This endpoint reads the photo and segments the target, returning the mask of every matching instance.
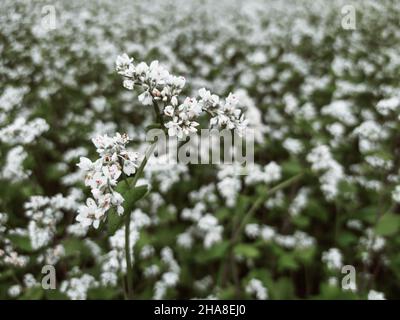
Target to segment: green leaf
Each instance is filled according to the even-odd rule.
[[[122,215],[118,215],[116,211],[114,210],[113,210],[108,214],[107,221],[107,227],[108,233],[110,236],[114,235],[117,230],[122,227],[122,226],[124,222],[124,218],[126,214],[126,212]]]
[[[135,187],[131,189],[130,189],[123,194],[124,200],[123,206],[124,208],[124,212],[127,212],[133,210],[134,208],[135,203],[146,195],[148,191],[148,187],[147,185],[143,185],[141,186]]]
[[[218,295],[219,299],[226,300],[233,299],[235,296],[235,288],[232,286],[230,286],[225,289],[221,290]]]
[[[390,213],[386,213],[388,214],[383,215],[379,221],[375,229],[376,234],[383,236],[389,236],[394,234],[398,231],[400,224],[400,216]]]
[[[18,248],[24,251],[30,251],[28,252],[34,251],[31,245],[31,243],[29,237],[15,234],[11,235],[9,235],[9,238],[14,245]]]
[[[39,300],[43,297],[44,293],[44,291],[41,287],[37,286],[36,286],[26,289],[25,293],[18,299],[20,300]]]
[[[77,256],[87,256],[91,255],[89,250],[81,240],[76,238],[69,238],[61,241],[62,246],[63,245],[65,252],[66,257]]]
[[[291,161],[286,161],[282,163],[282,168],[283,172],[289,176],[293,176],[300,173],[303,169],[300,163],[296,160],[289,160]]]
[[[206,251],[202,252],[202,254],[197,256],[195,258],[198,263],[207,263],[214,260],[217,260],[225,256],[229,248],[229,241],[222,241],[222,242],[214,244],[213,246]]]
[[[128,189],[128,184],[122,180],[118,185],[116,189],[117,191],[122,193],[124,198],[124,204],[123,202],[124,211],[124,215],[119,215],[113,210],[108,216],[107,221],[108,231],[109,235],[113,235],[118,229],[122,227],[127,212],[131,212],[134,208],[136,202],[146,195],[148,189],[148,185],[144,185],[132,188],[133,189]],[[120,186],[121,182],[127,186]]]
[[[259,251],[254,245],[244,244],[239,244],[234,247],[234,251],[235,255],[242,256],[242,257],[254,259],[259,257],[260,256],[260,252]]]
[[[298,268],[298,264],[293,256],[289,254],[285,254],[279,258],[278,261],[278,268],[280,271],[289,270],[295,270]]]

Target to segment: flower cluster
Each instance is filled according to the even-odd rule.
[[[45,132],[49,130],[49,126],[45,120],[41,118],[37,118],[33,120],[29,121],[22,117],[17,117],[14,122],[5,127],[0,130],[0,141],[11,144],[27,144],[31,143],[38,137]]]
[[[200,124],[195,120],[203,113],[208,113],[211,117],[210,122],[210,126],[216,126],[220,128],[236,129],[238,134],[242,135],[247,127],[248,122],[239,106],[239,99],[232,93],[224,100],[204,88],[198,91],[198,98],[186,97],[182,103],[179,103],[179,95],[186,84],[184,78],[171,75],[165,68],[160,65],[158,61],[154,61],[148,66],[144,61],[134,66],[133,58],[129,58],[126,54],[117,57],[116,64],[116,70],[124,79],[123,84],[125,88],[132,90],[136,84],[141,87],[144,91],[138,98],[141,103],[145,105],[155,105],[157,114],[160,112],[156,103],[159,101],[164,105],[160,115],[162,118],[164,115],[168,117],[165,127],[168,131],[169,136],[176,136],[181,139],[191,134],[197,132],[197,126]]]
[[[205,213],[206,208],[203,203],[197,203],[193,209],[186,208],[182,210],[181,217],[185,220],[194,222],[195,223],[191,226],[184,232],[178,236],[177,243],[181,246],[185,248],[190,248],[193,246],[195,238],[203,239],[203,244],[205,248],[209,248],[216,243],[220,242],[222,239],[223,226],[220,225],[216,217],[209,213]]]
[[[245,289],[246,293],[252,295],[254,294],[258,300],[264,300],[268,299],[268,291],[267,289],[259,279],[251,279],[248,283]]]
[[[343,264],[342,260],[343,258],[341,252],[336,248],[332,248],[322,254],[322,261],[326,263],[328,269],[336,270],[340,270]]]
[[[81,157],[78,167],[86,172],[85,185],[90,187],[93,198],[88,198],[85,205],[79,207],[79,214],[76,220],[87,226],[93,225],[97,229],[102,220],[106,219],[106,212],[114,207],[120,216],[124,211],[122,204],[124,200],[121,194],[114,190],[122,173],[129,176],[135,173],[138,165],[138,153],[126,150],[126,144],[130,141],[127,135],[120,135],[118,132],[113,138],[106,135],[97,137],[92,140],[96,148],[100,158],[94,162],[85,157]]]

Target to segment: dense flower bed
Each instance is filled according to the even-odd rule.
[[[2,0],[0,6],[0,279],[0,298],[45,299],[116,299],[131,295],[137,299],[154,298],[359,299],[400,298],[399,210],[400,194],[399,158],[400,58],[399,1],[353,1],[357,16],[356,30],[344,30],[341,25],[343,1],[231,1],[123,1],[53,1],[56,29],[43,28],[43,2]],[[172,163],[162,158],[150,157],[143,169],[140,165],[147,148],[145,140],[146,128],[154,123],[153,102],[159,107],[161,123],[170,136],[183,137],[208,125],[243,130],[246,126],[255,130],[255,163],[247,175],[234,175],[231,166]],[[42,266],[55,265],[56,291],[42,288]],[[356,281],[343,288],[344,265],[354,266]],[[122,180],[137,186],[135,195],[121,187]],[[118,217],[127,216],[130,223],[119,225]]]

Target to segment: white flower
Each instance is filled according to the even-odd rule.
[[[138,100],[144,105],[151,105],[153,102],[152,97],[149,91],[144,91],[143,93],[138,96]]]
[[[118,56],[116,60],[116,70],[119,71],[123,71],[127,69],[133,62],[133,58],[129,58],[129,56],[125,53],[123,54]]]
[[[126,176],[130,176],[136,172],[137,162],[139,157],[138,153],[126,150],[126,145],[130,139],[127,135],[122,135],[118,133],[113,137],[108,137],[107,135],[94,137],[93,142],[97,149],[100,158],[93,163],[85,157],[81,157],[78,166],[86,172],[85,185],[89,186],[94,199],[88,198],[86,206],[79,207],[79,214],[77,217],[77,221],[81,222],[84,227],[92,225],[97,228],[102,220],[106,218],[106,212],[113,207],[120,216],[124,211],[122,204],[124,200],[122,196],[114,190],[123,171]]]
[[[99,225],[100,221],[99,218],[103,216],[104,212],[99,208],[98,208],[96,203],[92,198],[88,198],[86,204],[86,206],[81,206],[78,211],[79,213],[76,219],[79,222],[84,226],[89,226],[93,224],[93,226],[97,229]]]
[[[123,171],[128,177],[136,172],[137,165],[133,162],[125,159],[123,167]]]
[[[142,62],[138,64],[135,69],[136,69],[136,73],[140,75],[147,73],[147,72],[149,69],[148,65],[144,62]]]
[[[385,298],[384,293],[379,292],[374,290],[370,290],[368,294],[368,300],[385,300]]]
[[[268,299],[268,291],[267,289],[260,280],[256,279],[251,279],[247,285],[245,289],[246,293],[251,294],[255,294],[256,298],[259,300],[264,300]]]
[[[392,198],[395,202],[400,203],[400,185],[396,186],[394,190],[392,192]]]
[[[183,135],[181,127],[179,125],[179,119],[178,117],[174,117],[173,120],[166,123],[165,126],[168,130],[168,135],[172,137],[175,136],[182,137]]]
[[[134,81],[133,81],[129,79],[125,79],[123,82],[123,86],[127,89],[129,90],[133,90],[134,86]]]
[[[169,105],[165,107],[164,110],[164,114],[171,117],[174,115],[174,110],[175,110],[173,106]]]
[[[322,261],[326,263],[328,268],[331,269],[341,270],[340,269],[343,264],[342,259],[342,255],[340,251],[336,248],[332,248],[322,254]]]

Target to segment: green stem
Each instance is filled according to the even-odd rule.
[[[161,125],[164,130],[164,121],[161,113],[160,112],[158,105],[154,99],[152,101],[153,103],[153,107],[155,112],[156,118],[158,123],[161,124]]]
[[[257,210],[268,198],[270,196],[276,192],[289,186],[303,176],[303,173],[301,173],[287,180],[286,180],[281,183],[270,189],[264,194],[259,197],[258,198],[246,214],[240,224],[234,235],[231,240],[231,244],[234,244],[238,239],[244,227],[248,221],[254,215]]]
[[[155,147],[156,147],[156,142],[153,142],[149,147],[145,154],[144,158],[135,175],[132,181],[132,187],[135,187],[137,182],[143,171],[147,163],[149,158],[153,152]]]
[[[133,284],[132,271],[132,267],[130,249],[130,228],[131,212],[127,212],[125,220],[125,254],[126,258],[127,278],[127,287],[128,291],[127,296],[129,300],[133,300]]]
[[[127,275],[127,298],[131,300],[133,297],[133,272],[131,259],[130,248],[130,226],[131,212],[127,212],[125,219],[125,252]],[[148,149],[145,154],[144,158],[137,171],[131,183],[126,179],[125,180],[128,186],[129,187],[134,188],[137,182],[144,170],[146,164],[154,149],[156,145],[156,142],[153,142]],[[164,126],[163,120],[158,107],[157,103],[153,100],[153,104],[157,119],[162,126]]]
[[[125,253],[127,273],[127,295],[128,299],[133,299],[133,275],[131,259],[130,250],[130,222],[131,212],[127,212],[125,219]],[[135,175],[133,179],[132,184],[129,184],[128,180],[125,180],[129,187],[134,188],[147,163],[148,159],[151,155],[156,145],[155,141],[150,146],[147,151],[144,158]]]
[[[232,236],[229,245],[229,256],[231,256],[233,247],[236,243],[241,235],[242,231],[246,224],[256,212],[259,208],[268,198],[270,196],[276,192],[289,186],[296,181],[302,177],[304,173],[301,173],[286,180],[281,183],[270,189],[264,194],[259,197],[254,203],[248,211],[240,223],[238,227]],[[224,262],[226,263],[222,263],[220,267],[218,279],[218,286],[220,287],[224,282],[227,276],[228,260]]]

